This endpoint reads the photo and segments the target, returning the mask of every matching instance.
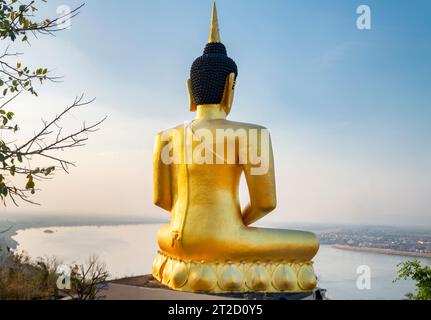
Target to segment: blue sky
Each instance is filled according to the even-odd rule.
[[[279,198],[288,200],[280,203],[280,221],[333,222],[361,222],[374,220],[378,223],[409,223],[414,216],[414,222],[431,224],[431,207],[426,190],[431,188],[431,59],[431,1],[425,0],[405,1],[362,1],[340,0],[323,1],[249,0],[218,0],[218,7],[222,40],[240,69],[232,119],[265,125],[272,130],[278,171]],[[133,213],[160,214],[151,204],[150,178],[152,138],[156,132],[191,118],[188,111],[185,84],[191,63],[201,54],[208,36],[212,0],[111,1],[89,1],[72,24],[72,29],[58,34],[56,38],[42,39],[24,50],[31,61],[42,61],[67,77],[62,85],[46,87],[46,102],[52,94],[66,98],[82,92],[98,98],[94,113],[110,115],[110,122],[103,134],[109,141],[96,140],[85,152],[103,154],[119,146],[130,171],[128,183],[139,185],[145,174],[144,193],[131,193],[134,198],[141,197],[145,204],[142,209],[137,201],[132,205],[97,207],[97,212],[122,210]],[[356,28],[356,8],[363,3],[371,7],[372,29],[364,32]],[[81,1],[49,1],[40,14],[55,16],[58,5],[78,6]],[[135,182],[132,168],[136,165],[126,148],[132,148],[137,154],[140,178]],[[84,163],[82,173],[77,173],[67,178],[77,182],[86,172],[86,157],[79,155]],[[60,203],[52,204],[46,195],[44,210],[59,211]],[[87,211],[92,211],[89,198],[85,203]],[[84,207],[76,207],[76,211],[84,211]],[[88,170],[95,168],[88,163]]]

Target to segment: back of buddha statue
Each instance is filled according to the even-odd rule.
[[[242,173],[246,176],[251,198],[255,197],[258,186],[260,193],[268,193],[275,199],[275,185],[273,169],[272,150],[268,131],[260,126],[229,121],[225,119],[218,119],[212,113],[214,109],[208,108],[200,113],[201,118],[189,123],[164,132],[160,134],[155,152],[155,165],[160,193],[168,194],[171,198],[170,203],[165,209],[172,212],[171,226],[173,231],[181,235],[191,229],[195,234],[200,230],[205,230],[206,236],[211,235],[208,230],[218,231],[219,227],[233,229],[239,228],[244,226],[239,199],[239,186]],[[162,189],[160,182],[164,182]]]
[[[318,240],[313,234],[306,232],[250,227],[277,207],[274,165],[271,141],[268,130],[256,125],[227,121],[232,108],[238,73],[237,65],[227,54],[227,49],[221,42],[215,2],[213,7],[209,40],[202,55],[194,60],[187,83],[190,111],[196,113],[195,120],[160,133],[157,137],[154,153],[154,201],[156,205],[170,212],[171,216],[170,224],[162,227],[157,236],[160,251],[153,265],[153,276],[159,281],[176,290],[199,292],[245,292],[256,291],[271,292],[286,291],[298,292],[315,289],[316,281],[311,261],[318,249]],[[242,208],[239,199],[239,188],[242,173],[244,174],[249,194],[249,203]]]

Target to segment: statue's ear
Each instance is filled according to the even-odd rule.
[[[225,87],[222,104],[225,111],[228,116],[230,112],[233,104],[234,96],[235,85],[236,77],[235,73],[230,73],[227,78],[226,81]]]
[[[190,111],[192,112],[196,112],[197,110],[197,106],[194,101],[193,93],[192,92],[191,81],[189,78],[187,81],[187,87],[189,98]]]

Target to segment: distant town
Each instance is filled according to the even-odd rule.
[[[386,254],[403,255],[417,257],[424,257],[431,258],[431,232],[427,231],[410,230],[384,227],[353,227],[349,228],[342,228],[338,230],[326,231],[319,233],[321,244],[332,245],[339,249],[372,252]]]

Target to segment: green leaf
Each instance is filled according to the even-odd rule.
[[[1,189],[1,194],[5,197],[7,197],[8,193],[8,190],[6,186],[4,184]]]
[[[32,189],[33,190],[35,186],[35,184],[33,180],[33,177],[30,175],[28,179],[28,181],[26,185],[26,189],[28,190]]]

